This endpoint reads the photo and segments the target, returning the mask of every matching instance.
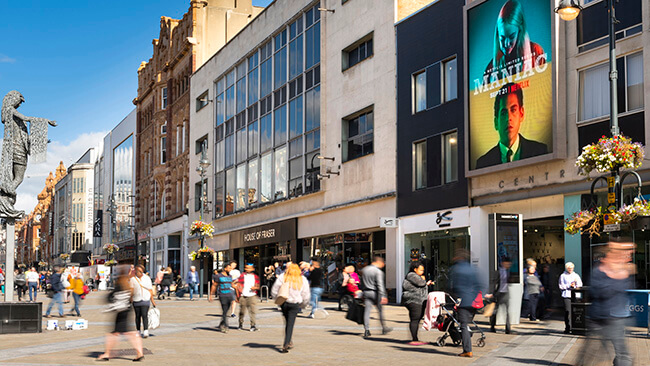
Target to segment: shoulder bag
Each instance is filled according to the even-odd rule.
[[[279,306],[281,306],[288,299],[289,295],[289,285],[287,282],[283,282],[281,286],[275,299],[275,304]]]
[[[155,309],[156,305],[154,299],[154,294],[152,289],[150,289],[144,288],[140,281],[137,277],[134,277],[136,281],[137,281],[141,288],[142,289],[147,290],[151,295],[150,301]],[[159,311],[158,313],[158,318],[159,316]]]

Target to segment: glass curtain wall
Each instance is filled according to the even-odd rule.
[[[280,29],[261,45],[219,78],[215,84],[215,134],[216,138],[215,159],[215,217],[221,216],[320,190],[320,185],[316,176],[319,170],[319,160],[315,158],[320,148],[320,13],[317,5],[300,14],[286,27]]]

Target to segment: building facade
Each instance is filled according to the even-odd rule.
[[[253,7],[251,1],[217,0],[201,1],[192,0],[188,10],[180,20],[161,16],[160,37],[153,41],[153,54],[150,60],[141,64],[138,70],[138,87],[137,96],[133,101],[137,108],[136,147],[137,161],[136,165],[135,194],[137,198],[135,206],[135,215],[138,243],[144,248],[150,247],[152,273],[162,266],[170,266],[177,273],[184,270],[186,254],[187,210],[188,195],[189,113],[191,100],[189,96],[190,76],[204,61],[225,44],[244,26],[262,10],[257,7]]]

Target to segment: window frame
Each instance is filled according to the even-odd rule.
[[[415,114],[426,111],[428,109],[426,88],[427,86],[426,80],[427,74],[427,69],[423,68],[411,74],[412,98],[413,103],[412,104],[412,114]],[[421,75],[423,75],[425,79],[424,80],[423,90],[424,94],[424,108],[418,110],[418,87],[417,78]]]
[[[412,191],[417,191],[429,188],[427,176],[428,172],[427,161],[428,143],[428,139],[426,138],[412,142]],[[424,145],[423,159],[424,163],[421,172],[423,184],[422,186],[418,186],[418,168],[417,170],[418,153],[417,155],[419,145]]]
[[[209,96],[209,90],[206,90],[202,93],[196,99],[196,110],[197,112],[204,108],[205,107],[210,103]]]
[[[348,162],[353,161],[366,156],[374,154],[374,130],[375,124],[374,122],[375,118],[374,104],[373,104],[343,118],[342,119],[342,137],[345,136],[345,139],[342,138],[342,145],[344,148],[342,152],[342,160],[344,164]],[[362,138],[368,135],[373,135],[372,142],[373,146],[372,151],[353,158],[349,158],[348,143],[352,140]],[[372,112],[372,129],[367,130],[352,137],[349,136],[349,123],[363,115],[371,114]]]
[[[458,129],[446,131],[440,134],[441,138],[440,140],[441,144],[441,185],[452,184],[459,181],[459,174],[460,170],[458,166],[458,158],[459,154],[458,147]],[[456,157],[455,175],[456,175],[454,179],[448,179],[447,172],[448,161],[446,149],[447,145],[446,138],[451,135],[455,135]]]
[[[167,108],[168,104],[168,88],[166,87],[162,87],[161,92],[161,109],[164,110]]]
[[[342,59],[342,73],[364,62],[365,61],[374,57],[374,51],[375,47],[374,42],[374,31],[372,31],[345,48],[341,51]],[[366,44],[366,54],[365,58],[361,59],[361,58],[354,64],[350,65],[349,58],[350,53],[356,49],[359,49],[362,44]],[[368,56],[367,51],[369,41],[371,44],[371,50]]]

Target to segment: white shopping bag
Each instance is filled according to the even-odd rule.
[[[159,327],[160,323],[160,311],[155,307],[153,307],[149,309],[148,314],[148,328],[151,329],[155,329]]]

